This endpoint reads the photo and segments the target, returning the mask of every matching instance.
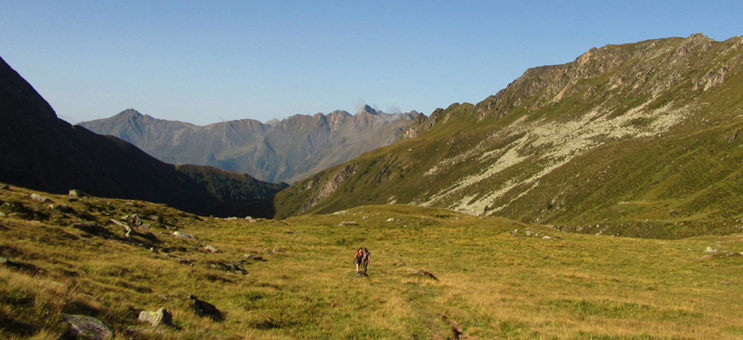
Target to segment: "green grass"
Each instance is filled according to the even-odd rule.
[[[29,200],[30,191],[14,187],[0,192],[0,201],[24,208],[0,218],[0,255],[26,267],[0,267],[0,339],[54,339],[67,336],[63,313],[92,315],[112,325],[118,338],[157,339],[277,339],[300,338],[325,339],[445,339],[459,336],[476,339],[739,339],[743,308],[738,302],[743,290],[739,274],[743,266],[743,238],[739,235],[702,237],[678,240],[641,239],[564,233],[552,228],[499,218],[467,216],[445,210],[402,205],[361,206],[334,215],[308,215],[282,220],[245,221],[197,217],[157,204],[97,198],[80,199],[46,194],[54,203],[39,203]],[[127,241],[122,228],[105,221],[134,213],[159,216],[161,222],[150,221],[156,242],[139,235]],[[154,331],[136,321],[138,311],[162,308],[172,310],[175,327],[162,326]],[[215,305],[225,314],[222,322],[199,317],[187,309],[190,293]],[[362,245],[372,252],[368,278],[358,278],[353,271],[352,255]],[[109,232],[96,236],[72,226],[83,218]],[[201,241],[177,239],[169,234],[176,230],[197,235]],[[250,274],[226,271],[221,264],[240,263]],[[49,204],[70,206],[74,211],[63,213],[49,208]],[[412,273],[422,270],[432,273],[439,281]],[[247,260],[243,254],[261,255],[266,261]],[[360,226],[337,226],[342,221],[357,221]],[[195,262],[183,265],[167,254]],[[215,246],[221,253],[208,253],[203,246]],[[707,246],[722,250],[717,253],[704,253]],[[156,254],[149,249],[171,249]]]

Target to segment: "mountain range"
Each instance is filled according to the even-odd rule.
[[[685,38],[671,38],[593,48],[568,64],[531,68],[504,89],[476,104],[458,103],[435,111],[428,117],[420,116],[401,133],[397,142],[331,168],[299,182],[278,194],[274,201],[278,217],[310,213],[329,213],[361,205],[393,203],[440,207],[476,215],[499,216],[549,225],[565,231],[643,237],[678,237],[739,231],[743,222],[743,143],[738,134],[743,125],[742,36],[719,42],[699,33]]]
[[[244,174],[229,172],[206,166],[174,165],[161,162],[127,142],[112,136],[100,136],[80,126],[73,126],[59,119],[50,105],[16,72],[0,57],[0,151],[0,181],[11,184],[52,193],[66,193],[71,189],[77,189],[96,196],[143,200],[168,204],[182,210],[204,215],[231,215],[237,212],[244,213],[256,206],[256,202],[271,197],[287,185],[262,182]],[[271,214],[270,209],[262,211]]]
[[[375,148],[393,143],[400,132],[420,114],[414,111],[406,113],[384,113],[366,105],[353,116],[345,111],[335,111],[328,114],[294,115],[280,121],[274,119],[265,124],[253,119],[238,120],[199,126],[177,121],[160,120],[129,109],[109,118],[79,123],[79,125],[99,134],[116,136],[133,144],[149,154],[165,162],[177,164],[185,163],[207,165],[231,171],[249,174],[258,179],[270,182],[293,182],[307,177],[329,167],[352,159]]]

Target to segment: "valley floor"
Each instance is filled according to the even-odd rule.
[[[309,215],[280,220],[219,219],[200,217],[148,202],[40,194],[43,199],[31,200],[32,191],[14,187],[0,190],[0,256],[8,260],[0,268],[0,339],[54,339],[72,336],[63,316],[73,314],[93,316],[112,326],[117,338],[154,339],[455,339],[737,339],[743,337],[743,278],[743,235],[701,237],[679,240],[660,240],[572,234],[507,219],[469,216],[438,209],[399,205],[365,206],[330,215]],[[173,325],[153,328],[136,320],[140,311],[153,311],[163,307],[173,312]],[[372,251],[368,277],[357,277],[352,263],[353,253],[361,246]],[[199,317],[190,308],[189,294],[215,305],[221,312],[221,318]],[[125,228],[112,222],[126,216],[133,229],[127,238]],[[198,240],[173,236],[174,231],[198,236]],[[220,252],[210,252],[205,247],[211,246]]]

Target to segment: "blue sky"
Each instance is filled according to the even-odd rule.
[[[387,112],[416,110],[427,114],[456,102],[478,102],[504,88],[530,67],[569,62],[591,48],[702,32],[718,41],[743,34],[743,1],[730,1],[312,1],[0,1],[0,56],[36,88],[52,105],[60,117],[74,123],[111,116],[130,107],[157,118],[189,122],[200,125],[229,120],[249,118],[263,121],[298,114],[326,113],[339,109],[354,112],[359,104],[366,103]]]

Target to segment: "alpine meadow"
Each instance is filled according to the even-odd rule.
[[[666,38],[591,49],[568,64],[531,68],[504,89],[478,103],[454,103],[427,116],[416,112],[387,114],[365,105],[356,116],[340,111],[265,123],[249,120],[220,123],[205,127],[159,120],[128,110],[110,119],[72,125],[60,120],[47,102],[3,60],[0,66],[0,239],[0,339],[580,339],[584,340],[743,339],[743,134],[743,36],[720,41],[696,33],[686,38]],[[354,252],[361,247],[370,250],[368,272],[354,272]],[[177,155],[193,158],[206,165],[173,164]],[[125,139],[158,153],[155,159]],[[98,129],[118,136],[100,136],[85,128]],[[265,182],[255,178],[288,180],[293,184]]]

